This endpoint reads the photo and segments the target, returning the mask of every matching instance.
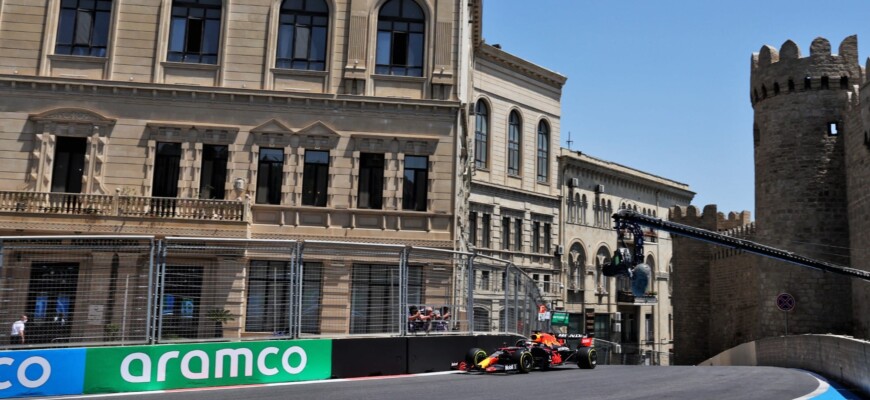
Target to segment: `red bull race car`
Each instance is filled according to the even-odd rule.
[[[509,372],[526,373],[536,369],[546,370],[552,367],[570,364],[576,364],[582,369],[594,369],[597,363],[597,353],[593,346],[593,339],[581,334],[566,334],[534,333],[529,338],[518,341],[515,346],[501,347],[491,354],[487,354],[483,349],[473,348],[468,351],[464,361],[452,363],[451,368],[469,372]],[[566,339],[581,339],[575,350],[566,345]]]

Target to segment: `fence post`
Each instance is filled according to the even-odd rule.
[[[168,252],[167,245],[161,240],[160,253],[157,268],[157,286],[155,292],[156,293],[155,297],[157,320],[155,338],[158,344],[162,339],[163,315],[163,300],[165,289],[166,261]]]
[[[408,318],[406,313],[408,309],[408,287],[409,283],[408,274],[408,260],[412,246],[405,246],[399,254],[399,304],[398,315],[399,329],[398,331],[400,336],[407,336]]]
[[[288,331],[287,333],[290,338],[298,338],[301,333],[302,305],[302,290],[304,270],[304,259],[303,255],[304,249],[304,242],[296,242],[291,256],[290,277],[290,303],[288,309]]]
[[[511,267],[514,265],[511,263],[507,263],[505,267],[504,297],[504,322],[503,320],[504,328],[503,333],[507,333],[510,320],[509,316],[510,306],[509,298],[510,292],[510,287]],[[516,290],[516,286],[514,286],[514,290]]]
[[[468,329],[470,334],[473,335],[475,327],[474,322],[474,295],[475,281],[474,260],[477,255],[477,249],[473,249],[471,254],[468,259],[467,274],[467,284],[468,288],[466,301],[467,307]]]

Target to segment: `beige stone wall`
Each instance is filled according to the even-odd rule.
[[[39,2],[15,0],[5,3],[0,18],[0,51],[4,56],[0,63],[0,74],[42,76],[71,79],[108,80],[119,82],[158,83],[277,91],[309,94],[326,93],[332,94],[343,93],[384,97],[457,99],[460,13],[459,2],[418,1],[426,16],[423,77],[386,77],[375,74],[377,24],[379,8],[384,2],[379,0],[330,0],[329,31],[325,71],[305,71],[274,68],[281,1],[270,0],[224,0],[218,60],[216,65],[167,62],[166,56],[170,30],[171,0],[145,0],[134,2],[114,2],[106,57],[85,57],[54,54],[61,0]]]
[[[563,276],[565,309],[573,314],[593,310],[597,314],[609,314],[613,320],[616,312],[622,313],[622,325],[634,322],[638,342],[624,344],[661,352],[672,351],[675,334],[672,324],[674,312],[672,303],[674,276],[670,267],[674,254],[674,246],[671,235],[665,232],[655,232],[655,238],[649,236],[644,239],[645,261],[653,269],[648,290],[656,292],[657,303],[653,305],[635,305],[621,302],[617,300],[618,280],[600,275],[599,267],[603,262],[597,258],[601,254],[605,263],[619,245],[611,216],[623,206],[648,215],[668,219],[668,206],[687,206],[694,195],[686,185],[562,148],[560,158],[560,180],[563,184],[563,244],[565,250]],[[648,337],[645,324],[648,317],[652,319],[653,337]],[[620,334],[612,331],[612,338],[598,337],[605,340],[621,341]],[[599,208],[602,201],[612,205],[612,210]],[[629,328],[622,326],[623,332]]]
[[[560,140],[561,93],[566,78],[488,45],[481,44],[475,51],[472,75],[473,88],[472,111],[478,102],[484,102],[489,110],[488,119],[487,162],[485,166],[475,166],[475,127],[477,115],[470,115],[468,129],[471,145],[469,160],[473,167],[468,208],[477,215],[478,242],[476,247],[479,253],[508,260],[521,268],[532,277],[537,277],[544,299],[554,304],[562,298],[560,258],[555,254],[560,241],[561,210],[559,205],[558,174],[558,152]],[[520,171],[518,175],[509,174],[507,162],[508,144],[508,114],[516,109],[522,117],[520,160]],[[536,169],[538,123],[543,120],[549,125],[549,167],[547,179],[538,182]],[[482,244],[484,215],[489,215],[490,242],[488,247]],[[537,249],[533,248],[535,223],[539,224],[540,241]],[[516,243],[516,220],[522,220],[521,244]],[[504,232],[502,220],[506,217],[510,219],[510,232]],[[549,238],[545,238],[546,226],[550,226]],[[468,229],[461,233],[467,241]],[[498,310],[491,310],[491,315],[498,316]],[[505,250],[505,241],[510,245]]]

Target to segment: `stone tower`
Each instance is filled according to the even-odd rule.
[[[811,257],[849,266],[849,225],[846,192],[846,169],[843,137],[849,96],[852,86],[863,81],[862,70],[858,62],[857,36],[849,36],[840,45],[838,54],[832,55],[829,40],[816,38],[811,45],[809,57],[802,57],[798,45],[787,40],[778,51],[768,45],[752,56],[750,96],[754,110],[754,141],[757,238],[759,242]],[[758,282],[749,283],[761,298],[758,335],[766,336],[783,334],[782,313],[774,306],[777,293],[788,292],[797,298],[797,307],[790,315],[789,335],[813,332],[850,333],[852,317],[851,283],[849,279],[766,259],[761,261]]]
[[[870,90],[865,84],[870,80],[865,75],[864,82],[856,82],[852,89],[844,132],[845,152],[847,168],[847,190],[849,209],[849,222],[851,245],[851,266],[866,271],[870,271],[870,248],[867,244],[866,236],[870,229],[870,185],[866,184],[870,181],[870,112],[866,111],[870,101]],[[852,302],[854,318],[854,336],[870,340],[870,282],[853,278],[852,286]],[[864,71],[870,71],[870,58]]]

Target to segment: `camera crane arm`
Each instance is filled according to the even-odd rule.
[[[635,265],[643,262],[643,258],[638,258],[637,254],[643,255],[643,238],[641,226],[660,230],[725,247],[732,248],[809,268],[815,269],[870,281],[870,271],[866,271],[813,259],[750,241],[720,234],[706,230],[651,217],[627,209],[620,210],[613,215],[617,231],[628,229],[633,234],[635,243]]]

